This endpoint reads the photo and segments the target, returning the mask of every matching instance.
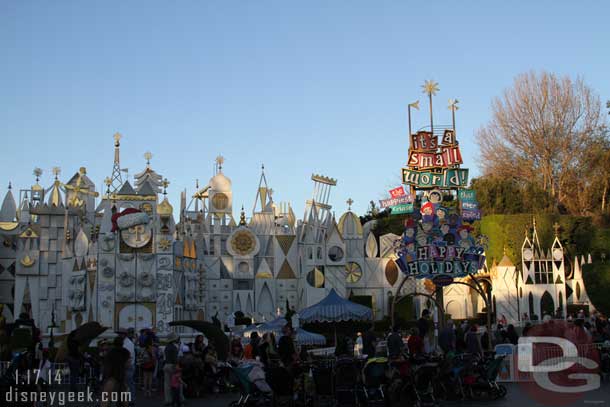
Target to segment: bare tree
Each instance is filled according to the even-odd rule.
[[[607,139],[606,127],[599,97],[579,78],[575,80],[546,72],[537,73],[529,72],[516,77],[512,87],[504,91],[503,96],[492,101],[492,120],[478,131],[477,138],[481,154],[481,167],[485,175],[509,177],[525,183],[533,183],[549,193],[560,206],[573,213],[584,213],[590,209],[581,206],[582,198],[579,193],[592,188],[590,184],[596,181],[589,176],[591,147]]]

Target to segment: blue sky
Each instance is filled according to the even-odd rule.
[[[439,81],[440,91],[435,98],[435,123],[450,123],[447,98],[458,98],[457,131],[466,165],[476,176],[479,154],[472,134],[489,120],[491,100],[509,86],[517,73],[544,69],[561,74],[581,75],[605,100],[610,99],[610,63],[608,18],[610,9],[607,2],[541,1],[436,2],[394,1],[87,1],[4,1],[0,3],[0,137],[2,141],[2,189],[11,180],[17,189],[33,183],[32,168],[44,168],[43,183],[50,186],[52,166],[62,166],[64,182],[82,165],[98,186],[111,171],[113,155],[112,134],[122,132],[122,167],[129,167],[131,176],[144,167],[143,152],[151,150],[153,167],[170,180],[170,196],[176,208],[180,189],[192,193],[196,177],[204,185],[212,174],[213,160],[219,153],[226,157],[225,174],[233,180],[235,207],[253,204],[262,162],[277,201],[291,201],[299,217],[312,191],[311,173],[321,173],[339,179],[330,199],[338,214],[345,210],[348,196],[354,199],[353,209],[362,214],[371,199],[377,199],[399,179],[400,169],[407,159],[407,104],[419,98],[424,108],[414,115],[414,127],[426,125],[428,107],[420,87],[427,78]]]

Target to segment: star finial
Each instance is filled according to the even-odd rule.
[[[52,173],[54,174],[55,178],[55,180],[57,180],[59,175],[61,172],[61,168],[56,166],[52,168]]]
[[[352,211],[351,210],[351,206],[354,202],[353,199],[349,198],[346,202],[348,205],[348,210]]]
[[[439,92],[438,83],[432,80],[426,80],[424,84],[423,86],[422,84],[423,93],[430,95],[436,95],[436,92]]]
[[[147,166],[151,165],[150,164],[150,160],[151,160],[153,156],[151,152],[149,151],[148,151],[144,153],[144,157],[146,161]]]
[[[118,147],[120,144],[120,140],[122,137],[122,135],[118,132],[116,132],[113,136],[115,142],[115,146]]]

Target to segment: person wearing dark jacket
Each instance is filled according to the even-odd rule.
[[[377,339],[372,326],[364,335],[363,340],[363,346],[362,353],[369,358],[374,357],[376,352],[376,345]]]
[[[290,369],[295,361],[298,357],[292,336],[293,335],[293,331],[291,326],[287,324],[283,327],[282,331],[283,335],[280,339],[278,345],[278,351],[281,361],[286,368]]]
[[[394,326],[392,332],[387,339],[387,343],[388,355],[390,359],[395,359],[399,358],[402,354],[404,347],[404,343],[400,334],[398,326]]]

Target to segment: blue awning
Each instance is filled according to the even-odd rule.
[[[332,289],[325,299],[316,304],[301,310],[299,313],[299,319],[301,323],[320,322],[331,322],[348,321],[352,320],[357,321],[367,321],[373,319],[373,313],[371,309],[363,305],[357,304],[341,297]]]

